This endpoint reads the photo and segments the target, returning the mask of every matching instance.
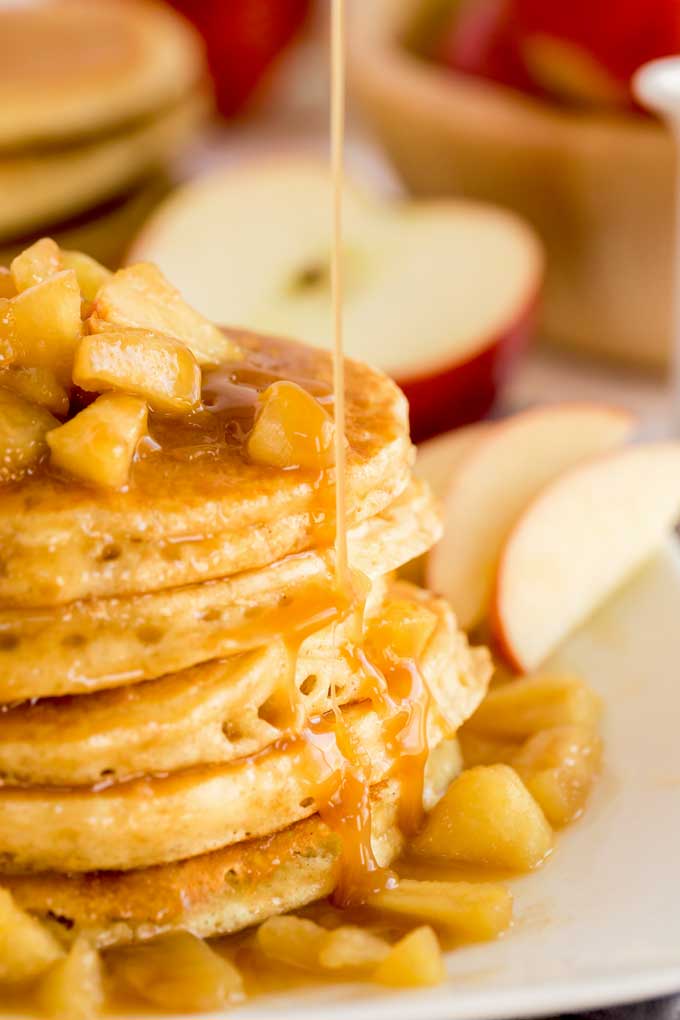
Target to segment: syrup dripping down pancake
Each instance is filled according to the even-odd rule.
[[[262,752],[228,764],[201,766],[163,776],[150,776],[100,788],[0,787],[0,860],[4,871],[40,870],[81,871],[137,868],[179,859],[280,830],[322,809],[328,785],[345,768],[345,752],[336,737],[340,731],[354,748],[369,787],[384,780],[403,764],[404,747],[392,736],[380,707],[370,700],[352,704],[292,730]],[[452,735],[483,698],[491,672],[488,657],[471,659],[463,677],[452,676],[459,636],[451,613],[442,607],[433,633],[419,662],[431,705],[426,720],[427,740],[423,747],[432,749]]]
[[[334,587],[332,551],[325,549],[290,556],[267,567],[230,577],[176,589],[125,598],[88,600],[56,608],[0,610],[0,702],[89,692],[158,677],[202,662],[256,648],[287,633],[292,638],[298,628],[318,629],[346,612],[345,597]],[[385,575],[426,550],[439,537],[441,526],[439,512],[426,485],[416,483],[394,504],[356,527],[349,534],[350,566],[372,578]]]
[[[315,815],[277,833],[178,862],[132,871],[64,875],[52,872],[32,875],[5,875],[2,880],[21,906],[38,916],[58,917],[66,924],[95,931],[101,945],[122,944],[149,938],[162,932],[182,929],[206,937],[238,931],[276,914],[295,909],[333,893],[340,873],[342,850],[340,837]],[[400,783],[393,779],[371,788],[372,846],[378,864],[388,867],[404,848],[404,838],[398,826]],[[425,802],[428,809],[439,799],[461,766],[456,741],[447,741],[431,753],[426,771]]]
[[[232,435],[237,411],[253,418],[258,392],[276,379],[293,379],[327,400],[331,392],[332,366],[330,354],[294,343],[234,331],[230,334],[246,353],[246,360],[205,375],[203,393],[211,408],[180,418],[150,414],[150,433],[154,441],[134,464],[128,490],[113,493],[43,471],[16,484],[4,486],[0,510],[0,605],[33,607],[65,604],[76,599],[150,592],[264,567],[290,554],[331,543],[334,535],[334,472],[287,471],[259,466],[245,459],[239,435]],[[414,453],[409,437],[407,401],[391,379],[363,364],[347,361],[347,514],[350,527],[381,512],[406,489]]]
[[[292,681],[307,719],[370,696],[372,680],[343,653],[343,645],[353,637],[354,619],[346,635],[342,626],[329,627],[305,640],[297,653],[280,640],[254,652],[208,663],[158,680],[96,694],[24,704],[0,715],[0,775],[5,783],[84,786],[233,760],[257,753],[281,737],[289,721]],[[447,677],[447,683],[436,685],[441,710],[453,729],[472,713],[479,699],[480,681],[488,670],[487,650],[470,648],[461,631],[451,640],[452,627],[448,605],[409,585],[397,582],[387,589],[379,582],[372,591],[368,617],[405,598],[419,601],[440,621],[427,649],[426,665],[429,675]]]

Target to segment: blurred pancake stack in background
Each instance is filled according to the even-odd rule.
[[[67,247],[83,247],[110,265],[120,260],[128,243],[152,207],[169,189],[168,162],[189,139],[208,109],[202,46],[192,28],[170,9],[147,0],[51,0],[47,3],[0,7],[0,261],[5,262],[47,228]]]

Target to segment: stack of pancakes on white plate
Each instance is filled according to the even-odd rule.
[[[11,4],[0,7],[0,262],[5,262],[25,246],[29,237],[48,228],[68,248],[81,247],[111,264],[120,256],[155,203],[168,192],[166,169],[169,161],[195,131],[208,109],[203,53],[199,39],[190,26],[165,5],[145,0],[51,0],[45,3]]]
[[[323,406],[332,406],[331,355],[286,341],[233,331],[227,334],[239,356],[224,366],[203,368],[201,408],[181,417],[149,412],[148,433],[123,490],[99,488],[40,464],[32,474],[2,486],[0,505],[0,836],[0,880],[21,906],[40,918],[57,919],[67,932],[96,931],[100,945],[123,944],[181,928],[203,937],[234,931],[332,893],[349,900],[398,855],[426,806],[440,797],[459,768],[454,734],[485,695],[490,669],[488,652],[470,648],[445,602],[395,576],[399,568],[428,549],[440,534],[440,515],[428,487],[413,478],[406,401],[396,386],[377,370],[347,362],[347,519],[351,591],[339,588],[335,574],[334,469],[283,468],[253,461],[246,446],[263,392],[280,380],[292,380]]]

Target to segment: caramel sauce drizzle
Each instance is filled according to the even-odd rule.
[[[346,50],[345,27],[346,21],[345,0],[332,0],[331,11],[331,149],[333,200],[333,225],[331,259],[331,283],[333,314],[334,354],[335,451],[336,489],[336,571],[339,588],[346,588],[349,583],[346,526],[345,398],[343,327],[343,226],[344,142],[345,124],[345,76]]]

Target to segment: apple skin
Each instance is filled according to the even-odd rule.
[[[614,78],[627,85],[636,69],[646,61],[679,52],[680,46],[680,8],[675,0],[569,0],[568,4],[560,0],[511,0],[520,37],[525,38],[535,34],[545,34],[575,44],[591,54]]]
[[[514,24],[509,0],[467,0],[460,9],[456,9],[451,23],[438,49],[438,57],[442,62],[456,71],[472,74],[532,94],[539,94],[523,62]]]
[[[454,70],[482,77],[537,97],[564,100],[563,96],[553,95],[549,82],[539,80],[528,65],[526,55],[529,45],[539,45],[540,37],[548,37],[566,44],[590,56],[612,80],[620,85],[624,103],[635,106],[629,85],[632,75],[646,61],[680,52],[680,6],[674,0],[526,0],[470,0],[454,10],[451,23],[436,51],[437,58]],[[583,88],[586,93],[588,83],[584,81]]]
[[[490,411],[505,381],[529,343],[535,331],[539,303],[537,294],[527,304],[514,323],[505,331],[466,360],[437,368],[426,374],[408,378],[400,377],[395,380],[406,395],[410,405],[411,435],[414,442],[418,443],[446,431],[480,420]]]
[[[302,26],[311,8],[311,0],[170,0],[173,6],[195,25],[205,40],[209,68],[214,82],[218,108],[223,115],[229,117],[239,113],[248,103],[270,66]]]

